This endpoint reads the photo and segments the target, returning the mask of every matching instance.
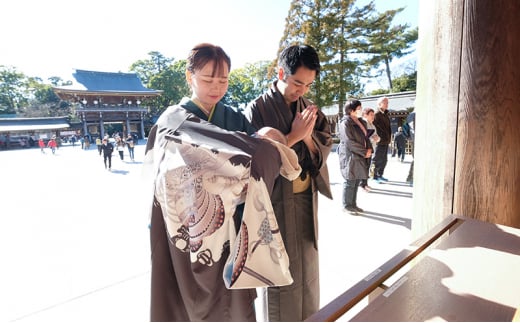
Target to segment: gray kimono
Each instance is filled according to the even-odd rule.
[[[332,199],[326,162],[332,146],[332,140],[329,125],[324,114],[319,111],[312,137],[319,153],[312,157],[305,143],[299,141],[291,148],[296,152],[302,171],[301,177],[294,182],[280,177],[275,182],[271,199],[275,213],[290,260],[290,270],[295,282],[288,286],[268,288],[267,304],[269,315],[269,321],[302,321],[319,309],[319,262],[317,246],[318,234],[318,192]],[[277,128],[285,134],[289,134],[296,111],[300,112],[312,103],[308,99],[301,98],[289,107],[285,102],[282,94],[276,89],[276,81],[268,91],[248,105],[245,112],[246,116],[256,128],[267,126]]]

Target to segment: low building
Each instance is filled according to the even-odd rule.
[[[70,133],[64,133],[69,131],[70,126],[69,117],[63,117],[29,118],[18,118],[14,117],[4,118],[0,118],[0,149],[25,148],[35,146],[36,141],[41,138],[44,139],[45,142],[53,136],[61,137]]]

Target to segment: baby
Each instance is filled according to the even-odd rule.
[[[283,144],[287,146],[287,139],[285,135],[280,131],[277,129],[270,127],[265,126],[267,127],[263,127],[256,132],[256,137],[264,139],[267,138]]]
[[[301,172],[301,167],[298,162],[298,158],[294,150],[287,146],[287,138],[282,132],[277,129],[270,127],[263,127],[257,131],[254,136],[258,138],[270,140],[273,145],[277,148],[280,154],[282,161],[282,165],[280,170],[280,174],[287,179],[291,181],[299,176]]]

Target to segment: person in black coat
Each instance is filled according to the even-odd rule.
[[[402,130],[402,127],[398,127],[398,131],[394,134],[394,142],[396,147],[395,147],[397,151],[397,155],[401,162],[404,162],[405,152],[406,138]]]
[[[108,170],[111,171],[111,162],[112,154],[114,149],[113,145],[109,142],[108,142],[107,138],[104,138],[102,141],[101,149],[102,149],[105,168],[106,170],[107,168],[107,160],[108,162]]]
[[[388,150],[392,134],[388,109],[389,99],[386,97],[382,97],[377,100],[378,106],[373,123],[381,140],[377,143],[374,155],[372,161],[374,165],[374,174],[373,179],[377,182],[385,182],[388,180],[383,175],[387,163],[388,155]]]
[[[361,102],[357,100],[349,100],[344,106],[345,116],[341,121],[339,127],[339,132],[340,142],[338,146],[338,150],[341,173],[345,181],[343,187],[343,197],[342,201],[344,210],[354,215],[364,211],[357,206],[357,192],[361,181],[368,178],[368,167],[367,163],[369,163],[373,148],[369,138],[372,133],[367,130],[367,123],[361,118],[362,112]]]

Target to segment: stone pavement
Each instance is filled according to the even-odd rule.
[[[83,322],[104,321],[149,322],[149,299],[150,273],[148,217],[138,206],[143,197],[139,187],[144,147],[143,142],[135,148],[136,162],[130,162],[125,151],[125,161],[120,161],[118,154],[114,154],[112,172],[106,171],[96,149],[82,150],[78,147],[63,146],[53,156],[47,148],[46,154],[41,154],[39,149],[0,151],[0,254],[1,260],[0,283],[0,322]],[[342,212],[341,199],[343,181],[339,173],[337,156],[334,152],[328,160],[334,201],[320,197],[320,268],[322,305],[327,304],[355,283],[362,279],[409,243],[411,238],[412,188],[404,182],[410,165],[407,159],[404,164],[390,158],[385,175],[390,181],[385,184],[368,183],[375,189],[370,193],[358,192],[358,205],[367,211],[356,217]]]

